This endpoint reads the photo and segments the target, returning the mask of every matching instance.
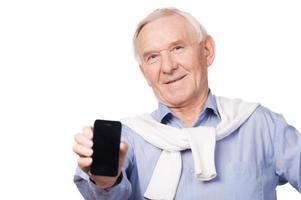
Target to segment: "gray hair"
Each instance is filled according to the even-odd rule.
[[[160,8],[162,9],[157,9],[155,10],[144,18],[137,26],[133,39],[133,44],[134,54],[135,58],[140,65],[141,63],[141,59],[139,55],[138,54],[136,41],[139,34],[143,27],[150,22],[151,22],[159,18],[170,15],[177,14],[184,17],[187,21],[188,23],[192,25],[192,26],[196,32],[198,37],[198,42],[200,42],[207,36],[207,32],[204,26],[196,19],[190,14],[186,12],[179,10],[175,8]]]

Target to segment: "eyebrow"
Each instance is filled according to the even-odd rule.
[[[167,49],[168,49],[173,46],[180,45],[178,44],[183,44],[184,42],[184,41],[180,39],[181,40],[178,40],[174,41],[169,44]],[[153,53],[155,53],[159,52],[159,51],[153,50],[147,50],[147,51],[143,53],[142,57],[144,58]],[[162,49],[164,50],[166,49]],[[160,52],[161,51],[162,51],[161,49]]]

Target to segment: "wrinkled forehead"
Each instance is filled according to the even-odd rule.
[[[168,48],[170,44],[179,41],[190,43],[195,41],[197,38],[197,34],[194,28],[189,24],[185,18],[177,14],[172,14],[174,15],[169,15],[161,17],[150,22],[144,25],[141,29],[137,37],[137,49],[139,54],[142,55],[146,51],[154,51]]]

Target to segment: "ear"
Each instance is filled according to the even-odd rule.
[[[204,54],[206,58],[207,67],[211,65],[213,63],[215,56],[215,43],[213,39],[209,34],[205,39],[204,42]]]
[[[139,67],[143,75],[149,86],[151,86],[149,79],[148,79],[145,71],[143,66],[141,65],[143,64],[139,64]]]

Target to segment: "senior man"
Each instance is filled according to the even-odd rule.
[[[92,162],[93,144],[92,139],[93,135],[91,127],[85,127],[82,133],[75,135],[76,144],[73,149],[79,156],[77,170],[73,180],[86,200],[102,199],[175,199],[182,200],[187,199],[246,200],[276,200],[276,186],[288,182],[301,193],[301,134],[293,127],[287,124],[283,117],[256,103],[250,103],[237,99],[233,100],[212,95],[208,85],[208,67],[212,64],[215,54],[215,45],[211,36],[207,35],[206,31],[200,23],[189,14],[173,8],[165,8],[156,10],[145,18],[138,26],[134,36],[134,49],[141,70],[145,78],[159,102],[159,106],[153,113],[121,120],[123,124],[119,156],[119,174],[115,177],[95,176],[90,173],[90,166]]]

